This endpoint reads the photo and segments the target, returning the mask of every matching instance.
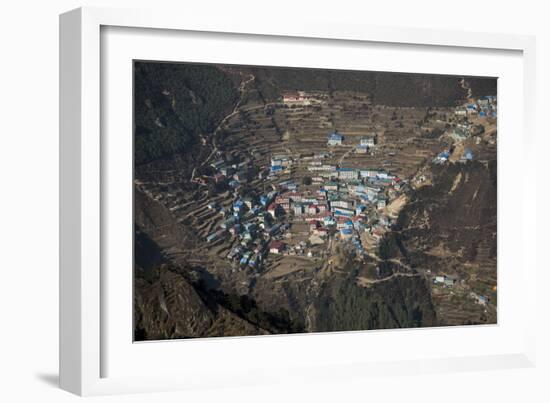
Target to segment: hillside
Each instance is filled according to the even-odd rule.
[[[426,107],[453,106],[464,99],[466,93],[455,76],[415,75],[400,73],[311,69],[270,68],[253,67],[248,70],[256,77],[256,87],[264,99],[270,101],[276,100],[284,90],[335,91],[352,91],[370,93],[373,103],[390,106]]]
[[[237,99],[237,90],[231,78],[216,67],[193,64],[172,64],[152,62],[134,62],[134,81],[135,101],[134,105],[135,129],[135,164],[139,165],[181,152],[193,157],[201,148],[200,138],[211,133],[224,116],[231,112]]]
[[[382,281],[367,289],[356,284],[357,271],[357,263],[349,259],[344,270],[347,274],[343,276],[334,276],[325,283],[315,303],[317,331],[333,331],[342,329],[355,330],[400,328],[437,326],[438,324],[435,311],[431,299],[429,286],[424,279],[417,277],[396,277],[387,281]]]
[[[135,340],[147,340],[213,336],[248,335],[276,333],[288,333],[302,331],[302,324],[292,321],[287,310],[277,307],[268,312],[264,307],[260,307],[253,298],[239,295],[213,287],[204,280],[209,277],[205,268],[196,266],[192,267],[184,262],[174,265],[173,258],[167,257],[167,251],[173,251],[184,246],[190,242],[196,242],[192,227],[180,226],[170,211],[136,190],[135,209],[135,261],[134,308]],[[162,245],[157,244],[156,240],[162,240]]]
[[[247,321],[224,307],[209,300],[204,300],[196,290],[184,277],[165,267],[159,267],[158,272],[158,278],[152,282],[148,282],[138,276],[135,281],[134,306],[135,333],[135,341],[197,337],[234,336],[245,334],[249,335],[268,334],[269,332]]]
[[[387,237],[391,240],[390,257],[402,259],[418,271],[444,275],[457,280],[452,292],[443,288],[434,288],[438,293],[433,297],[440,318],[443,324],[496,323],[496,233],[497,229],[496,198],[496,160],[487,162],[470,162],[466,164],[453,164],[433,167],[434,179],[434,186],[424,186],[413,193],[410,201],[401,212],[393,232]],[[457,308],[458,296],[462,295],[466,296],[471,292],[488,296],[491,302],[487,311],[472,300],[464,306]],[[462,301],[470,301],[467,297]]]

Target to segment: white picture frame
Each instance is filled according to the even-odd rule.
[[[112,377],[105,368],[105,360],[112,352],[105,330],[109,308],[105,301],[108,293],[102,285],[104,258],[102,211],[105,183],[105,158],[101,134],[104,130],[101,105],[102,77],[102,49],[101,30],[106,27],[120,27],[228,35],[250,35],[259,40],[273,38],[290,39],[294,41],[329,40],[336,46],[340,43],[376,43],[382,46],[395,44],[453,49],[474,49],[478,52],[503,51],[519,52],[521,59],[523,97],[522,101],[521,158],[528,162],[536,146],[534,128],[535,70],[535,39],[529,36],[377,27],[306,20],[299,25],[282,25],[275,22],[206,19],[149,10],[127,10],[96,8],[81,8],[61,15],[60,20],[60,384],[63,389],[81,395],[143,392],[231,385],[250,385],[273,382],[291,382],[298,375],[303,379],[334,381],[336,371],[342,379],[348,376],[367,376],[383,373],[392,374],[523,367],[533,366],[535,362],[535,320],[527,315],[524,322],[514,327],[515,336],[521,333],[521,343],[509,350],[484,354],[478,351],[463,355],[441,353],[403,359],[396,357],[376,361],[359,358],[345,362],[316,360],[307,361],[308,354],[300,355],[275,377],[269,367],[272,361],[267,360],[262,374],[252,365],[248,374],[246,363],[241,363],[242,375],[231,373],[222,367],[220,371],[206,379],[206,369],[198,371],[195,377],[181,375],[188,364],[170,364],[170,371],[154,376],[143,374],[124,374],[124,368]],[[268,354],[268,350],[278,351],[276,345],[288,344],[305,351],[312,335],[270,337],[270,346],[254,337],[223,341],[224,350],[233,349],[235,355],[243,348],[252,349],[256,355]],[[510,294],[521,295],[524,312],[535,312],[535,284],[519,282],[509,289],[502,298],[515,298]],[[364,337],[384,339],[386,332],[349,332],[324,336],[323,343],[357,343]],[[536,264],[533,256],[526,254],[525,240],[517,254],[524,277],[536,277]],[[450,334],[463,331],[459,327],[422,334],[436,343]],[[178,343],[156,342],[158,357],[165,357]],[[219,340],[193,341],[194,347],[216,350]],[[522,233],[535,233],[534,220],[520,219]],[[525,189],[536,189],[534,175],[521,182]],[[528,206],[522,206],[518,214],[527,219],[529,212]],[[326,376],[327,369],[335,369],[330,377]],[[394,333],[390,337],[403,337],[403,333]],[[499,211],[499,228],[503,219]],[[308,367],[307,375],[303,373],[303,367]]]

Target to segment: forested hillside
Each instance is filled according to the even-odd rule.
[[[486,78],[479,78],[471,77],[466,79],[466,80],[470,87],[472,92],[472,96],[477,97],[485,96],[490,95],[497,95],[497,80],[489,80]]]
[[[238,91],[229,76],[215,66],[192,64],[179,64],[151,62],[135,62],[134,70],[135,163],[140,165],[186,149],[191,152],[200,140],[200,136],[210,134],[226,114],[230,113],[238,97]]]
[[[361,71],[330,70],[320,69],[305,69],[254,67],[249,70],[255,75],[257,88],[266,100],[277,100],[282,90],[354,91],[364,92],[370,94],[374,103],[382,105],[395,106],[417,106],[421,107],[436,106],[454,106],[465,98],[466,92],[461,86],[459,78],[455,76],[420,75],[414,74]]]
[[[361,287],[356,284],[356,279],[358,272],[358,264],[350,258],[343,269],[347,273],[343,276],[333,277],[330,282],[325,283],[315,303],[317,313],[316,322],[319,331],[381,329],[435,326],[439,324],[432,303],[429,287],[424,278],[420,277],[398,277],[385,281],[380,282],[369,288]]]

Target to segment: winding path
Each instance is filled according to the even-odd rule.
[[[369,284],[374,284],[383,282],[388,281],[394,278],[399,277],[417,277],[422,275],[419,273],[407,273],[397,272],[381,279],[371,279],[364,277],[358,277],[359,282]]]
[[[216,142],[216,137],[219,132],[228,120],[229,119],[239,113],[240,111],[239,109],[243,99],[243,96],[246,90],[246,86],[251,82],[255,80],[255,76],[251,73],[248,79],[241,82],[239,86],[239,99],[234,108],[232,112],[227,115],[223,118],[215,129],[212,134],[212,139],[213,149],[206,159],[200,164],[200,168],[201,167],[208,163],[208,162],[218,150]],[[191,176],[191,180],[193,180],[197,168],[194,168]],[[264,105],[260,107],[266,107]]]

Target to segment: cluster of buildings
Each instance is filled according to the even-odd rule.
[[[359,154],[366,154],[370,150],[376,145],[377,136],[374,132],[360,138],[359,143],[356,145],[355,152]],[[339,146],[343,145],[344,141],[344,136],[337,132],[333,132],[328,135],[327,142],[327,146]]]
[[[461,106],[455,108],[455,115],[460,116],[468,116],[472,115],[482,117],[497,117],[497,100],[496,96],[484,96],[471,103]],[[455,124],[447,133],[450,138],[459,143],[471,138],[472,132],[474,135],[479,132],[478,127],[474,126],[469,120],[465,119]],[[444,164],[448,162],[453,151],[453,146],[448,150],[443,150],[431,161],[435,164]],[[466,148],[457,161],[465,163],[474,159],[474,154],[471,149]],[[476,138],[476,144],[479,144],[481,138]]]
[[[433,283],[437,285],[441,285],[450,288],[454,286],[455,280],[445,275],[438,275],[434,277]]]
[[[230,236],[239,242],[228,254],[226,258],[254,268],[260,265],[268,253],[279,254],[296,254],[313,257],[309,243],[288,246],[284,240],[284,234],[291,229],[291,223],[306,223],[309,230],[309,234],[322,242],[333,235],[339,239],[352,242],[360,253],[364,253],[359,234],[366,231],[376,239],[380,239],[390,226],[391,220],[384,212],[388,198],[396,197],[402,189],[402,183],[399,178],[382,170],[333,167],[317,174],[326,176],[302,192],[293,180],[281,181],[270,191],[256,198],[248,197],[238,198],[234,201],[230,210],[220,208],[214,204],[208,205],[210,209],[217,210],[223,215],[224,219],[216,230],[207,236],[207,242],[214,242]],[[286,156],[278,155],[272,157],[271,166],[281,166],[287,163],[291,164],[291,159]],[[309,166],[313,168],[323,166],[314,164]]]
[[[470,292],[470,297],[473,298],[476,303],[480,305],[485,306],[488,304],[489,300],[490,299],[486,296],[477,294],[474,292]]]
[[[235,162],[231,159],[227,161],[222,159],[211,162],[210,166],[215,170],[215,174],[211,178],[216,184],[223,183],[227,183],[232,189],[238,189],[243,184],[248,182],[250,178],[249,169],[251,162],[248,158],[243,161]]]
[[[455,111],[455,115],[459,116],[476,115],[480,117],[497,117],[497,96],[483,96],[476,100],[475,102],[464,105],[466,106],[457,107]]]
[[[259,267],[268,254],[283,254],[313,257],[327,252],[316,253],[315,246],[323,243],[329,238],[347,241],[357,249],[360,254],[364,253],[360,234],[368,232],[375,241],[381,238],[392,223],[385,210],[388,200],[398,196],[403,189],[403,182],[397,177],[381,169],[347,167],[327,163],[330,152],[319,152],[308,157],[306,169],[311,177],[311,183],[301,189],[294,179],[280,180],[281,174],[289,174],[294,164],[292,156],[285,154],[275,154],[271,156],[269,166],[261,168],[258,174],[261,179],[271,180],[270,190],[253,197],[242,197],[237,190],[231,208],[222,208],[212,203],[207,207],[222,215],[223,219],[216,229],[205,237],[208,243],[231,239],[233,246],[227,255],[228,259],[242,266]],[[229,186],[236,190],[250,179],[250,161],[235,162],[220,160],[210,163],[215,172],[214,181],[227,181]],[[360,138],[356,152],[365,153],[376,145],[376,134],[372,133]],[[286,241],[292,230],[293,223],[303,229],[306,224],[308,241]],[[328,145],[341,145],[344,137],[335,131],[328,136]],[[308,94],[285,95],[288,102],[307,101]]]
[[[293,191],[281,192],[268,207],[268,211],[275,219],[282,216],[291,217],[294,222],[304,222],[308,224],[310,235],[323,239],[337,234],[341,240],[351,240],[362,254],[363,248],[358,234],[362,232],[368,232],[378,241],[391,225],[391,220],[386,214],[384,209],[389,198],[397,197],[403,189],[401,180],[395,176],[380,170],[345,168],[335,168],[322,171],[328,174],[329,178],[321,182],[316,181],[315,190],[310,190],[306,192]],[[335,177],[330,177],[331,172]],[[311,167],[319,167],[318,164]]]
[[[448,150],[444,150],[438,154],[433,160],[432,162],[435,164],[439,164],[440,165],[444,164],[448,162],[451,154]],[[473,161],[474,159],[474,154],[472,150],[466,147],[463,153],[460,157],[458,161],[462,163],[465,163],[469,161]]]
[[[453,288],[457,280],[452,278],[445,275],[436,275],[433,279],[433,284],[441,286],[447,288]],[[478,294],[470,290],[469,296],[473,299],[475,303],[482,306],[486,306],[489,302],[489,298],[485,295]]]
[[[282,93],[282,100],[285,105],[292,106],[306,106],[314,104],[318,104],[324,102],[327,97],[326,93],[317,92],[295,91],[290,91]]]
[[[455,140],[458,141],[462,141],[469,137],[470,135],[470,129],[471,129],[469,124],[458,124],[452,129],[451,133],[451,137]]]
[[[243,266],[258,267],[271,249],[271,242],[288,230],[290,224],[275,219],[276,215],[271,211],[270,206],[277,196],[278,192],[272,191],[257,199],[250,197],[239,198],[234,201],[230,210],[218,209],[224,218],[218,229],[207,237],[208,242],[216,241],[222,238],[231,237],[238,241],[236,246],[228,253],[227,258],[238,263]]]
[[[364,182],[375,181],[392,181],[398,178],[382,170],[367,168],[356,168],[340,167],[336,165],[326,164],[319,160],[311,161],[306,169],[315,177],[311,178],[314,182],[319,181],[323,181],[324,179],[337,180],[342,182],[359,181]]]
[[[288,192],[279,194],[268,210],[277,218],[279,214],[293,217],[294,221],[299,220],[308,222],[310,235],[323,239],[336,234],[343,240],[350,240],[362,254],[363,250],[359,236],[362,231],[368,232],[378,241],[390,226],[392,220],[383,212],[388,200],[397,196],[402,190],[403,183],[399,178],[381,169],[361,168],[354,168],[336,165],[324,162],[329,153],[318,153],[308,160],[307,170],[311,173],[314,191],[300,192],[293,188]],[[361,138],[357,147],[365,152],[376,145],[376,134],[370,134]],[[327,144],[331,146],[341,145],[344,138],[340,133],[329,133]]]
[[[270,162],[269,173],[268,178],[270,179],[280,174],[284,173],[288,173],[288,171],[292,166],[293,161],[291,157],[285,154],[273,155]]]

